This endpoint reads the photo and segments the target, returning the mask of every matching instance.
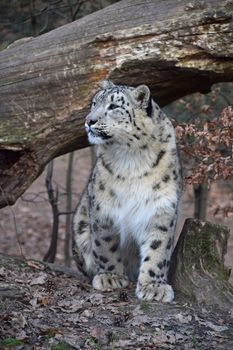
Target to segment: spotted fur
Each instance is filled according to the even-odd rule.
[[[165,302],[169,302],[173,300],[174,295],[172,287],[167,283],[167,277],[173,245],[177,214],[177,209],[181,191],[181,183],[180,166],[176,146],[174,130],[169,120],[152,99],[149,88],[143,84],[136,88],[116,85],[108,81],[104,81],[99,92],[94,96],[90,112],[87,116],[85,125],[89,142],[97,145],[97,161],[87,188],[75,213],[73,222],[74,234],[74,257],[79,267],[92,278],[93,287],[100,290],[105,290],[126,287],[130,280],[137,280],[136,294],[138,298],[146,300],[159,300]]]

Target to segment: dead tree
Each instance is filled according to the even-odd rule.
[[[49,160],[66,152],[87,146],[83,123],[83,119],[88,109],[90,98],[97,89],[100,80],[107,77],[117,83],[136,85],[142,83],[148,84],[155,99],[162,106],[184,95],[199,91],[204,93],[209,91],[212,84],[224,81],[233,81],[232,6],[229,0],[186,1],[160,0],[124,0],[102,10],[45,34],[4,50],[0,54],[0,187],[0,208],[13,203],[40,174]]]
[[[206,304],[212,307],[216,307],[228,311],[232,309],[233,305],[233,286],[228,282],[231,270],[224,266],[224,257],[227,251],[227,242],[230,230],[226,227],[208,222],[203,222],[196,219],[186,219],[186,220],[172,257],[170,273],[172,285],[181,297],[193,303]]]

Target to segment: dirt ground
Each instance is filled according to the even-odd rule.
[[[45,185],[45,171],[32,185],[13,207],[8,207],[0,210],[0,252],[11,255],[23,256],[28,259],[35,259],[42,260],[47,251],[49,245],[52,219],[52,215],[51,208],[48,201]],[[219,205],[223,206],[233,202],[233,190],[232,185],[224,183],[213,184],[209,193],[208,204],[208,212],[207,219],[212,222],[223,224],[229,227],[231,231],[228,246],[228,252],[226,256],[226,265],[233,267],[233,216],[225,217],[221,215],[213,216],[214,208]],[[75,152],[74,160],[73,179],[73,208],[75,207],[89,177],[89,173],[91,168],[91,150],[88,148]],[[65,211],[66,196],[65,193],[65,184],[66,172],[68,161],[68,154],[55,159],[54,172],[54,188],[58,187],[59,191],[59,208],[61,212]],[[185,218],[192,217],[194,211],[192,190],[191,186],[187,186],[184,192],[181,206],[179,222],[177,232],[181,231]],[[63,264],[64,260],[65,219],[65,215],[60,215],[60,222],[58,248],[56,263]]]
[[[168,349],[181,350],[207,350],[220,349],[229,350],[233,348],[233,323],[232,314],[228,311],[221,311],[213,307],[195,306],[176,297],[176,301],[170,304],[164,304],[153,302],[141,302],[135,298],[134,292],[135,286],[131,285],[125,290],[102,293],[95,290],[78,276],[71,275],[52,270],[45,265],[32,261],[18,260],[0,255],[0,350],[12,349],[19,350],[113,350],[119,349],[132,350]]]

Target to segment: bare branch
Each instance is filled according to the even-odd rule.
[[[21,244],[19,237],[20,233],[19,233],[16,219],[16,215],[14,210],[13,207],[8,204],[8,207],[12,215],[14,226],[16,238],[20,252],[20,254],[26,261],[26,257],[24,255]],[[1,192],[3,197],[5,197],[5,194],[1,186],[0,187],[0,192]],[[7,197],[6,200],[7,202]]]
[[[45,256],[43,260],[49,262],[54,262],[55,260],[57,248],[58,232],[59,224],[59,220],[58,199],[58,190],[57,188],[55,192],[52,185],[53,167],[53,161],[51,161],[48,165],[46,179],[46,186],[48,194],[50,204],[52,209],[53,215],[53,222],[51,236],[51,241],[49,249]]]
[[[66,212],[68,213],[71,212],[72,208],[72,178],[73,164],[74,154],[75,153],[71,152],[68,157],[68,165],[66,177],[66,189],[67,195],[66,208]],[[71,215],[67,213],[66,219],[66,229],[65,244],[64,248],[65,260],[66,267],[71,265]]]

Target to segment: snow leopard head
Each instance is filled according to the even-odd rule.
[[[123,85],[114,85],[111,81],[105,80],[101,84],[101,90],[98,91],[92,99],[91,110],[87,116],[85,126],[88,137],[90,143],[95,144],[102,144],[112,142],[124,143],[129,141],[140,129],[141,122],[145,125],[153,123],[152,119],[153,109],[153,104],[156,105],[152,100],[149,88],[145,85],[141,85],[135,88]]]

